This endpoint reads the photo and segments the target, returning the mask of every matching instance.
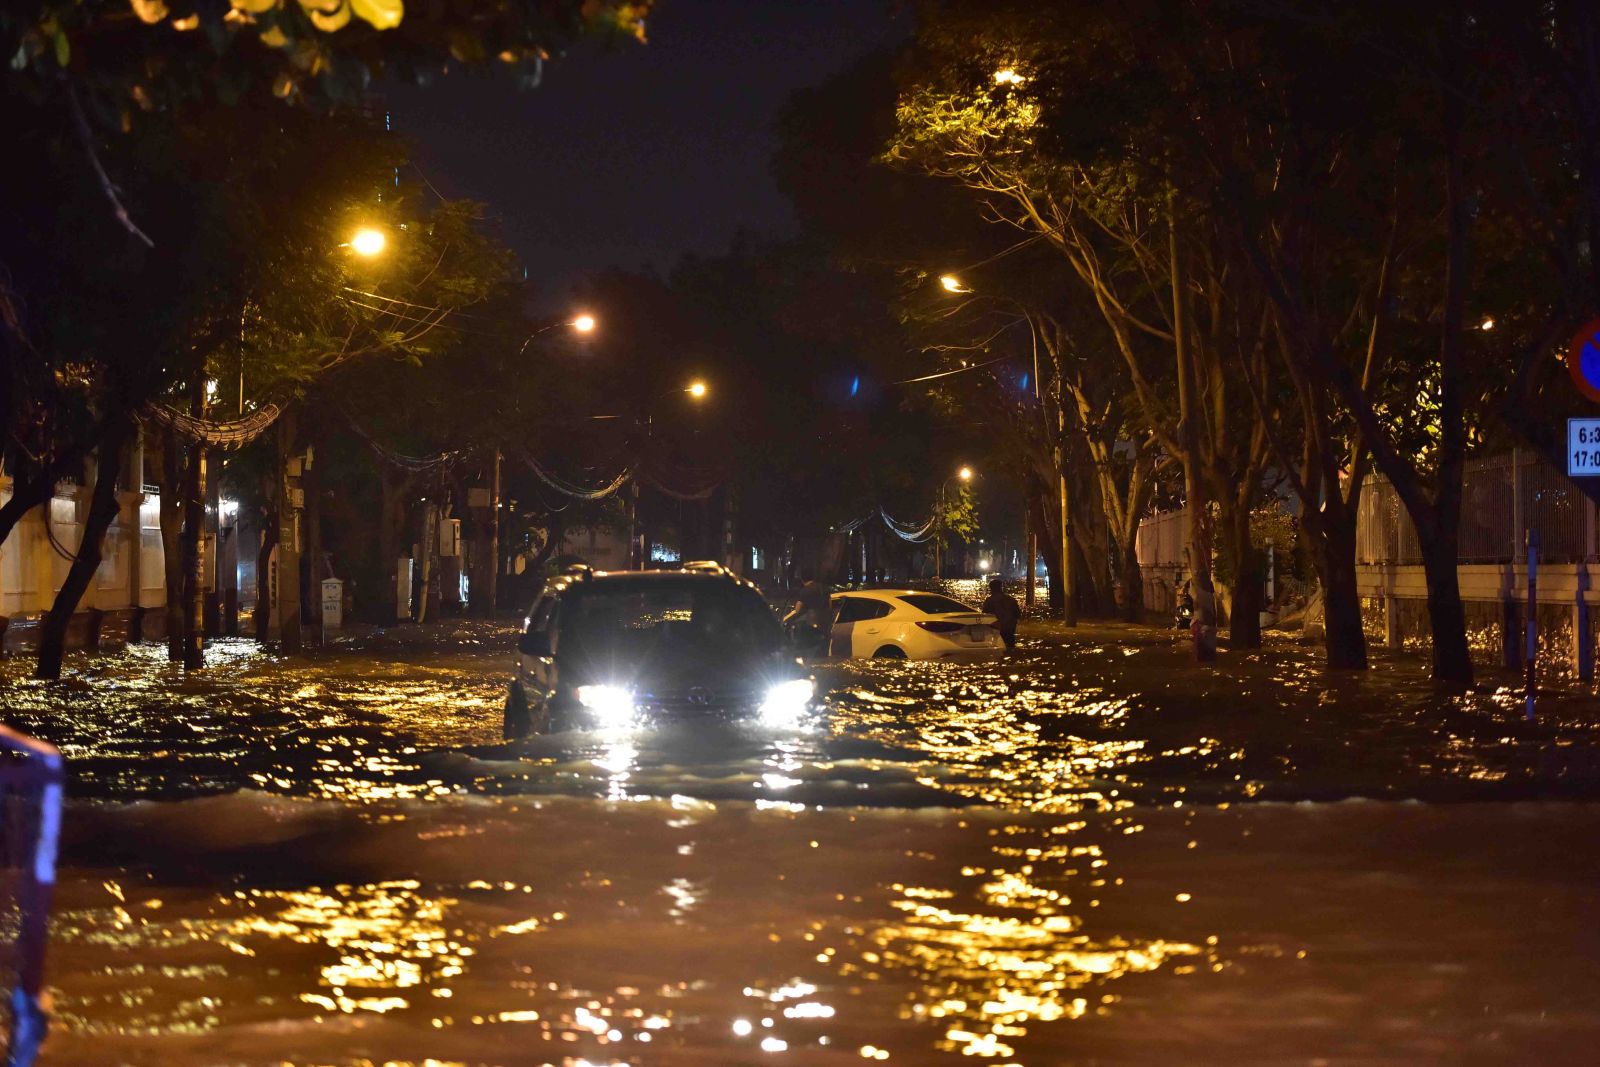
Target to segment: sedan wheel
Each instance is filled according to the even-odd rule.
[[[874,654],[872,658],[905,660],[906,656],[905,652],[897,646],[890,645],[886,645],[877,650]]]

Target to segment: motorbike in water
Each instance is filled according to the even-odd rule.
[[[814,624],[802,618],[802,610],[796,609],[783,618],[782,627],[789,644],[798,654],[810,658],[825,658],[829,652],[829,644],[828,635]]]
[[[1188,591],[1180,592],[1176,600],[1174,611],[1174,629],[1182,631],[1190,629],[1194,619],[1194,601]]]

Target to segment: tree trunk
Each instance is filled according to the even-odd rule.
[[[1113,576],[1117,569],[1114,562],[1115,552],[1097,482],[1092,474],[1075,479],[1072,488],[1074,507],[1072,528],[1074,545],[1080,566],[1074,575],[1073,586],[1080,606],[1092,615],[1107,615],[1112,613],[1115,600]],[[1085,449],[1074,449],[1080,471],[1093,471],[1093,460]]]
[[[1346,535],[1329,533],[1313,540],[1313,554],[1324,594],[1326,663],[1329,668],[1363,670],[1369,665],[1355,561],[1353,527]]]
[[[4,544],[18,521],[30,511],[50,501],[55,486],[54,467],[35,472],[32,476],[14,478],[12,494],[0,508],[0,545]]]
[[[426,501],[421,520],[421,536],[419,542],[420,567],[419,586],[415,616],[417,623],[426,623],[434,614],[433,588],[436,584],[436,573],[435,551],[438,540],[438,531],[433,521],[439,509],[434,501]]]
[[[1061,579],[1059,527],[1051,522],[1051,512],[1056,511],[1054,494],[1048,496],[1041,494],[1031,501],[1035,528],[1043,542],[1041,555],[1047,574],[1047,598],[1052,618],[1061,618],[1063,613],[1063,583]]]
[[[163,474],[159,510],[159,523],[162,542],[165,595],[164,606],[166,637],[169,662],[179,663],[183,661],[184,614],[183,609],[183,555],[180,543],[184,519],[183,490],[185,467],[179,445],[170,430],[163,439]]]
[[[1143,585],[1142,570],[1138,557],[1136,539],[1128,536],[1118,548],[1118,617],[1129,622],[1139,622],[1143,615]]]
[[[1234,571],[1233,598],[1229,615],[1230,647],[1234,649],[1252,649],[1261,647],[1260,613],[1264,606],[1265,556],[1253,543],[1250,526],[1251,514],[1248,508],[1233,506],[1223,516],[1228,538],[1227,548]]]
[[[321,583],[324,577],[323,545],[321,519],[320,469],[316,465],[313,450],[310,462],[304,467],[301,482],[305,504],[302,513],[302,520],[305,549],[301,572],[305,578],[301,584],[301,622],[316,639],[316,643],[321,644],[323,639],[321,608]]]
[[[1216,603],[1211,564],[1212,539],[1200,444],[1200,413],[1192,358],[1188,348],[1183,293],[1183,276],[1180,270],[1176,221],[1168,219],[1170,281],[1172,290],[1172,325],[1179,403],[1179,425],[1185,486],[1186,542],[1194,611],[1192,627],[1194,655],[1200,663],[1216,659]],[[1176,195],[1169,193],[1169,208]]]
[[[66,634],[71,618],[100,565],[105,533],[117,514],[116,481],[125,445],[131,433],[131,426],[119,418],[101,435],[96,467],[96,477],[89,510],[73,562],[42,624],[37,656],[35,678],[55,680],[60,677],[64,654]]]
[[[278,519],[276,509],[269,509],[262,517],[260,541],[257,551],[256,576],[256,599],[254,613],[254,627],[256,641],[264,643],[270,639],[272,619],[271,604],[273,589],[270,563],[272,551],[277,543]]]
[[[1428,592],[1428,609],[1431,627],[1433,676],[1436,682],[1471,686],[1474,680],[1474,672],[1466,636],[1464,608],[1460,593],[1458,571],[1458,541],[1453,529],[1446,535],[1428,539],[1419,538]]]
[[[383,583],[379,592],[383,606],[374,605],[374,620],[387,625],[398,621],[402,615],[397,598],[400,539],[405,516],[404,498],[410,481],[402,477],[398,478],[386,468],[380,468],[380,511],[378,519],[377,553],[379,558],[374,573],[380,576]]]
[[[300,603],[300,554],[298,550],[298,513],[295,504],[296,490],[300,489],[299,478],[290,474],[290,463],[297,459],[298,413],[292,406],[284,410],[277,423],[278,433],[277,464],[278,527],[277,540],[278,563],[276,577],[278,606],[277,625],[280,651],[287,653],[298,652],[302,646]]]
[[[183,522],[180,544],[182,561],[181,584],[182,596],[181,607],[182,625],[180,646],[182,663],[186,671],[204,668],[204,558],[206,457],[203,442],[196,442],[188,446],[188,461],[183,482]],[[203,399],[195,405],[203,412]]]

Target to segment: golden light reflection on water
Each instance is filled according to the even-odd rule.
[[[200,912],[118,893],[107,907],[64,911],[62,930],[78,944],[123,957],[94,975],[95,998],[65,996],[61,1019],[85,1034],[115,1018],[122,1032],[202,1032],[237,1018],[256,969],[279,968],[272,995],[322,1021],[444,1029],[501,1027],[570,1055],[534,1056],[536,1062],[628,1062],[621,1050],[692,1043],[714,1028],[718,1054],[803,1062],[873,1006],[879,1026],[829,1050],[852,1058],[914,1060],[930,1048],[1000,1063],[1033,1058],[1030,1042],[1070,1044],[1074,1021],[1111,1013],[1143,975],[1206,976],[1226,962],[1205,931],[1165,913],[1116,907],[1147,806],[1193,806],[1192,784],[1208,779],[1238,800],[1263,790],[1262,721],[1248,733],[1152,699],[1143,649],[1084,649],[1118,665],[1095,672],[1070,659],[974,670],[933,664],[839,664],[826,727],[807,736],[735,736],[677,749],[646,733],[497,747],[492,713],[502,679],[493,671],[422,667],[357,670],[311,663],[293,677],[269,660],[242,656],[237,670],[258,680],[216,693],[129,672],[96,697],[108,726],[78,751],[179,768],[191,735],[221,744],[219,783],[247,786],[240,807],[264,790],[334,801],[357,813],[310,846],[329,850],[327,885],[241,888]],[[664,946],[751,942],[786,950],[803,929],[799,953],[781,965],[693,956],[689,975],[620,973],[621,964],[571,978],[568,960],[608,954],[648,930]],[[1502,774],[1482,737],[1433,737],[1412,766],[1447,779],[1489,781]],[[528,827],[484,794],[506,784],[537,793],[578,793],[565,810],[583,829],[546,818]],[[1316,671],[1290,664],[1249,680],[1240,692],[1317,691],[1319,701],[1339,697]],[[768,865],[740,883],[726,838],[746,818],[765,826]],[[538,877],[490,875],[504,859],[497,819],[542,861]],[[1291,743],[1272,753],[1278,784],[1301,774],[1303,722],[1285,718]],[[443,855],[461,866],[460,877],[378,880],[411,871],[414,858]],[[405,825],[405,844],[368,851],[353,825]],[[1171,873],[1140,891],[1193,912],[1188,888]],[[121,730],[117,710],[137,705],[160,750]],[[857,853],[888,826],[905,833],[885,858]],[[570,879],[572,898],[546,899],[543,878]],[[829,820],[849,816],[861,837],[829,836]],[[249,880],[220,846],[219,877]],[[171,953],[169,964],[126,965],[129,955]],[[971,804],[972,824],[931,842]],[[1321,757],[1350,747],[1343,727]],[[294,877],[292,857],[263,880]],[[792,896],[808,878],[826,894]],[[1106,684],[1113,668],[1140,685]],[[438,815],[458,803],[475,814]]]
[[[839,977],[852,981],[915,982],[919,992],[902,1007],[901,1017],[938,1026],[938,1048],[980,1058],[1010,1058],[1031,1026],[1068,1021],[1108,1011],[1117,998],[1114,983],[1128,976],[1152,972],[1175,960],[1195,962],[1210,950],[1184,941],[1134,935],[1089,934],[1080,916],[1109,889],[1103,848],[1093,843],[1071,844],[1086,824],[1075,822],[1040,831],[1020,826],[1008,827],[1007,834],[1043,835],[1040,844],[1010,844],[993,847],[994,867],[965,867],[960,888],[895,884],[889,903],[903,918],[873,926],[855,956],[839,965]],[[818,958],[840,958],[827,952]]]

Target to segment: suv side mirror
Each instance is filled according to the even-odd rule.
[[[519,638],[518,649],[523,654],[539,658],[549,658],[553,655],[547,633],[543,631],[530,631],[525,633]]]

